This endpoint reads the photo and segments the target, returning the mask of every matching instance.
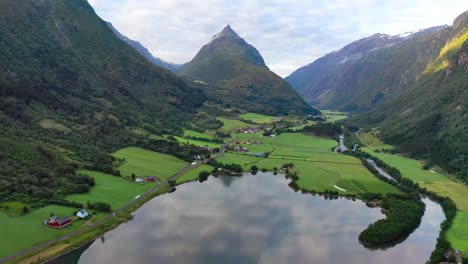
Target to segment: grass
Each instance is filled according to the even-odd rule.
[[[30,210],[30,207],[26,204],[22,202],[10,201],[11,202],[6,202],[0,203],[0,211],[2,211],[11,217],[17,217],[23,215],[23,210],[26,205]]]
[[[245,135],[243,139],[259,140],[263,141],[261,145],[251,145],[247,147],[251,148],[256,147],[271,148],[272,152],[269,158],[259,158],[247,155],[232,153],[226,153],[218,159],[222,163],[236,163],[242,165],[244,170],[248,171],[252,165],[256,165],[260,169],[265,168],[272,171],[275,167],[279,169],[286,163],[293,163],[299,176],[298,185],[305,190],[315,191],[336,190],[343,194],[352,193],[380,192],[385,194],[388,193],[400,193],[397,189],[390,185],[380,180],[373,175],[364,167],[359,159],[353,157],[331,152],[331,148],[338,144],[335,140],[319,138],[298,133],[284,133],[276,137],[261,137],[258,135]],[[346,190],[346,192],[340,191],[332,186],[336,185]]]
[[[133,173],[137,176],[145,177],[146,176],[155,176],[161,180],[165,180],[184,168],[188,163],[177,158],[169,155],[151,151],[135,147],[128,147],[117,151],[112,155],[117,158],[126,160],[119,168],[122,175],[128,177]]]
[[[344,119],[348,117],[347,113],[343,112],[336,111],[330,110],[319,110],[321,111],[323,116],[325,117],[327,122],[329,122],[333,123],[340,120]]]
[[[89,193],[83,194],[72,195],[66,198],[71,201],[76,201],[86,205],[86,201],[94,202],[98,201],[110,204],[113,210],[117,209],[128,203],[138,195],[140,195],[151,188],[156,186],[155,184],[147,183],[135,183],[123,178],[95,171],[82,170],[77,172],[94,178],[96,183],[95,187],[93,187]]]
[[[210,135],[203,133],[192,130],[185,130],[183,136],[186,137],[190,137],[203,138],[208,139],[210,140],[214,138],[212,135]]]
[[[39,123],[40,126],[45,129],[53,129],[58,130],[64,132],[70,132],[71,130],[63,125],[58,123],[53,120],[49,119],[41,119]]]
[[[6,213],[0,212],[0,221],[2,240],[3,241],[8,243],[2,243],[0,250],[0,258],[27,248],[48,240],[67,234],[85,225],[86,221],[74,221],[72,225],[62,230],[56,230],[43,225],[43,221],[48,219],[53,211],[58,217],[63,216],[72,215],[75,210],[77,209],[60,206],[50,205],[33,211],[20,217],[11,218]]]
[[[211,148],[217,148],[221,147],[221,144],[210,142],[198,140],[183,138],[178,136],[174,136],[174,138],[176,138],[178,142],[183,143],[191,144],[197,146],[204,147],[202,146],[207,146]]]
[[[438,195],[450,197],[455,203],[459,211],[457,213],[452,226],[447,230],[447,239],[451,242],[453,247],[458,249],[464,252],[468,252],[468,198],[468,188],[464,185],[455,181],[451,178],[444,174],[431,172],[431,171],[422,169],[423,163],[403,156],[384,153],[377,153],[373,150],[377,149],[376,145],[372,145],[361,150],[368,152],[384,161],[388,164],[397,168],[401,171],[403,177],[413,180],[430,191],[437,193]]]
[[[263,124],[268,124],[273,122],[276,117],[272,116],[265,115],[261,114],[253,113],[244,113],[246,114],[242,114],[239,116],[243,119],[249,120],[256,123]]]
[[[198,180],[199,174],[200,172],[205,171],[211,172],[213,169],[213,167],[208,165],[201,165],[201,166],[195,169],[193,169],[183,175],[176,180],[177,184],[180,184],[193,181]]]
[[[249,124],[246,123],[239,120],[234,119],[230,119],[219,117],[221,118],[216,118],[224,124],[219,130],[225,132],[229,132],[229,131],[233,132],[238,129],[248,127],[253,127],[253,125]]]

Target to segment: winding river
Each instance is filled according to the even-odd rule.
[[[255,175],[246,174],[242,177],[211,177],[204,183],[189,183],[178,187],[176,192],[158,197],[148,202],[134,213],[134,219],[105,234],[104,239],[99,239],[77,251],[48,262],[49,264],[68,263],[92,264],[123,263],[258,263],[377,263],[381,264],[408,263],[425,263],[434,248],[444,216],[442,208],[437,204],[425,198],[426,212],[419,227],[407,239],[392,247],[376,250],[367,249],[358,242],[358,234],[371,223],[384,217],[379,208],[369,208],[363,202],[344,199],[327,200],[322,197],[293,192],[287,185],[289,181],[282,176],[269,173],[259,173]]]

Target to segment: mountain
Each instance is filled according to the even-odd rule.
[[[192,80],[212,98],[217,99],[222,98],[222,103],[248,111],[269,114],[279,114],[298,113],[317,114],[318,111],[307,105],[301,97],[280,77],[269,70],[258,50],[243,39],[228,25],[222,31],[215,35],[208,44],[204,45],[191,62],[187,63],[179,73],[182,77]]]
[[[330,53],[308,65],[299,69],[285,79],[310,103],[323,109],[335,109],[354,112],[365,111],[372,108],[385,98],[393,96],[415,83],[418,77],[435,57],[444,44],[449,32],[446,26],[440,26],[414,32],[410,32],[394,36],[383,34],[377,34],[354,42],[337,51]]]
[[[66,194],[86,192],[93,181],[84,176],[76,175],[75,170],[79,167],[91,167],[102,170],[112,169],[114,158],[107,153],[124,146],[135,145],[145,140],[134,135],[134,129],[145,129],[151,133],[160,134],[180,131],[188,121],[193,122],[196,109],[205,102],[204,92],[189,85],[171,72],[154,65],[128,45],[116,37],[104,21],[99,18],[86,0],[0,0],[0,128],[0,200],[7,198],[22,200],[25,196],[37,199],[58,199]]]
[[[364,126],[383,127],[382,136],[387,142],[397,145],[400,151],[424,158],[456,174],[468,182],[468,127],[467,123],[468,117],[468,11],[456,18],[453,25],[445,30],[447,34],[444,44],[412,85],[396,96],[383,101],[374,109],[368,113],[355,117],[350,121]]]
[[[159,58],[152,55],[147,48],[144,47],[140,42],[130,39],[119,32],[110,22],[106,22],[108,26],[114,33],[117,37],[125,42],[137,51],[142,55],[148,60],[154,64],[169,70],[175,73],[179,71],[184,65],[185,64],[176,64],[168,62],[165,61]]]

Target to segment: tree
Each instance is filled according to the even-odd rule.
[[[131,175],[132,181],[135,181],[136,176],[133,172]]]
[[[22,212],[24,213],[22,214],[27,214],[29,212],[29,208],[26,206],[24,206]]]

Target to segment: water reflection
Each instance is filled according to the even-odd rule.
[[[98,240],[84,252],[79,260],[79,264],[104,263],[372,263],[425,263],[433,249],[443,215],[440,206],[428,201],[425,215],[420,227],[407,240],[390,249],[373,251],[364,248],[358,241],[358,234],[371,223],[383,217],[379,209],[371,209],[359,201],[354,202],[346,199],[328,200],[310,195],[293,192],[287,185],[288,181],[281,176],[268,173],[259,173],[255,176],[210,178],[207,182],[187,184],[179,187],[176,192],[156,198],[146,204],[136,212],[134,220],[121,226],[105,235],[105,244]]]

